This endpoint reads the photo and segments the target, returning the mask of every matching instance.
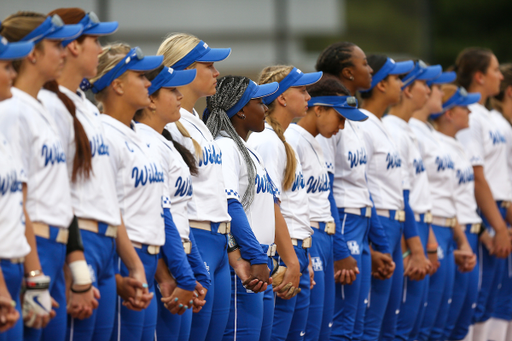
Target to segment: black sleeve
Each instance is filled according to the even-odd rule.
[[[67,246],[66,255],[67,255],[74,251],[84,251],[84,248],[78,224],[78,221],[76,216],[74,216],[72,221],[69,227],[69,233]]]

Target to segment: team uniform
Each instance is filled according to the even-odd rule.
[[[503,218],[505,219],[507,209],[510,204],[512,193],[512,189],[507,166],[507,141],[502,131],[503,125],[508,123],[502,121],[499,114],[494,115],[478,102],[468,106],[471,112],[469,119],[469,128],[457,133],[457,138],[464,146],[473,166],[483,166],[484,174],[497,205]],[[473,318],[473,323],[486,322],[491,316],[502,318],[493,315],[498,285],[499,285],[506,261],[490,255],[488,250],[480,243],[477,257],[480,263],[480,285],[477,305]],[[483,223],[493,236],[493,230],[483,214],[482,217]]]
[[[428,302],[418,336],[420,340],[437,339],[442,336],[451,298],[455,273],[455,265],[453,255],[453,233],[452,228],[456,223],[456,210],[453,189],[454,164],[450,154],[440,137],[440,133],[436,132],[430,124],[411,118],[409,123],[419,142],[421,154],[429,181],[432,201],[432,228],[438,243],[438,258],[440,266],[436,273],[429,278]]]
[[[414,133],[406,121],[394,115],[386,115],[382,120],[393,138],[399,150],[402,162],[403,178],[402,183],[404,191],[404,197],[409,191],[409,203],[414,215],[419,236],[421,240],[423,247],[426,252],[431,220],[430,210],[432,209],[428,179],[419,148],[418,142]],[[422,320],[423,314],[428,292],[428,277],[420,281],[414,281],[406,277],[403,282],[403,291],[397,325],[396,335],[398,339],[403,340],[416,339],[418,328],[417,322]]]
[[[160,247],[164,244],[166,235],[164,226],[163,211],[161,200],[164,189],[164,175],[159,160],[154,157],[149,148],[142,140],[136,124],[132,122],[130,127],[105,114],[101,115],[110,154],[110,165],[115,176],[115,183],[118,201],[128,236],[141,260],[145,270],[149,293],[154,291],[154,278],[160,253]],[[117,297],[117,303],[112,340],[150,340],[154,336],[157,320],[157,311],[156,296],[154,296],[150,304],[145,310],[139,311],[130,310],[121,304],[121,297]],[[119,274],[124,277],[128,276],[128,269],[116,254],[114,260]]]
[[[230,217],[227,211],[227,203],[222,171],[222,152],[209,131],[196,112],[191,113],[181,107],[181,117],[180,121],[194,139],[200,144],[202,153],[198,160],[199,174],[191,177],[194,188],[194,194],[188,202],[188,214],[191,227],[201,255],[211,279],[211,284],[205,299],[206,303],[200,312],[193,315],[190,339],[197,340],[221,340],[228,319],[230,307],[230,287],[229,264],[226,250],[227,246],[226,234],[229,228]],[[188,148],[191,153],[195,153],[192,141],[181,134],[173,122],[166,126],[175,141]]]
[[[453,138],[445,135],[438,136],[451,155],[454,165],[454,173],[452,179],[454,183],[454,195],[457,212],[457,220],[463,230],[472,249],[476,255],[478,246],[478,235],[482,221],[477,212],[477,206],[474,194],[474,177],[473,168],[466,152],[460,142]],[[445,326],[443,339],[448,340],[461,340],[467,335],[475,307],[478,295],[479,271],[478,263],[470,273],[462,273],[456,268],[455,273],[454,288]]]
[[[401,238],[404,227],[405,218],[402,182],[402,161],[398,150],[390,134],[380,119],[367,110],[360,110],[369,117],[368,121],[362,129],[367,151],[367,173],[368,185],[379,219],[384,227],[388,238],[392,258],[396,265],[394,273],[390,279],[382,280],[372,278],[370,295],[365,320],[364,340],[387,339],[394,340],[396,323],[399,311],[403,280],[403,267],[401,247]]]
[[[272,340],[303,340],[307,322],[310,299],[310,279],[308,274],[309,256],[309,249],[311,245],[311,236],[313,232],[310,223],[308,200],[301,164],[296,152],[297,165],[293,184],[289,190],[283,191],[282,187],[285,168],[286,153],[284,145],[270,125],[265,122],[265,130],[259,133],[251,133],[247,144],[261,155],[268,173],[276,187],[276,197],[281,203],[280,208],[287,225],[300,265],[300,270],[303,275],[300,278],[300,284],[301,292],[293,298],[286,300],[276,297],[274,318],[272,332]],[[285,265],[277,253],[276,258],[281,265]]]
[[[13,97],[0,103],[0,111],[3,115],[0,127],[6,139],[12,143],[14,154],[19,156],[21,163],[20,181],[27,183],[27,199],[26,206],[28,214],[33,224],[39,257],[44,274],[51,277],[50,294],[59,304],[59,308],[55,308],[57,315],[44,329],[25,328],[24,333],[25,340],[51,339],[55,341],[64,340],[66,333],[66,307],[65,284],[63,268],[65,262],[68,228],[73,218],[73,213],[66,164],[66,157],[58,135],[58,129],[54,119],[42,103],[24,92],[16,88],[12,88]]]
[[[75,104],[77,117],[80,121],[88,137],[91,148],[92,162],[92,171],[89,179],[78,178],[76,182],[71,182],[75,149],[75,140],[72,116],[56,94],[48,90],[41,90],[38,97],[45,105],[57,124],[58,132],[66,158],[68,177],[70,182],[72,206],[81,228],[81,234],[85,245],[84,254],[91,273],[92,284],[100,291],[101,297],[98,308],[94,310],[90,318],[81,320],[68,317],[68,338],[79,340],[109,340],[111,335],[115,316],[116,286],[113,260],[115,252],[115,241],[117,226],[121,224],[120,213],[115,185],[115,177],[110,165],[110,154],[102,122],[98,110],[91,102],[87,100],[84,93],[80,90],[73,92],[64,87],[60,86],[60,91],[66,95]]]

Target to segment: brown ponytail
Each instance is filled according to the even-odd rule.
[[[287,161],[286,164],[284,178],[282,186],[284,190],[289,190],[292,186],[295,179],[295,173],[297,164],[294,150],[286,141],[283,128],[280,124],[272,115],[275,108],[275,101],[274,101],[268,105],[268,114],[265,121],[273,128],[279,138],[283,143],[285,148]],[[294,67],[290,66],[276,65],[278,66],[270,66],[263,69],[259,78],[259,84],[264,84],[274,82],[279,82],[287,76]]]
[[[66,107],[73,119],[73,123],[75,136],[75,146],[76,152],[73,161],[73,167],[71,180],[75,183],[79,175],[80,176],[85,179],[89,178],[92,171],[92,156],[90,144],[86,133],[81,123],[76,116],[76,108],[72,100],[59,90],[59,84],[55,81],[49,81],[42,87],[48,90],[54,92],[61,101]]]

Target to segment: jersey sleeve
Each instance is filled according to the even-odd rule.
[[[481,124],[478,119],[470,115],[469,128],[461,131],[457,134],[457,139],[461,142],[465,149],[470,159],[472,166],[483,166],[484,164],[483,137]]]
[[[330,138],[326,138],[320,135],[319,134],[316,138],[320,145],[322,149],[326,166],[329,173],[334,174],[335,172],[335,157],[336,145],[339,138],[342,132],[338,133]]]

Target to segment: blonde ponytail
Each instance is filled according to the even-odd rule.
[[[268,105],[268,114],[265,121],[270,125],[284,145],[286,153],[286,165],[284,174],[284,178],[282,186],[284,190],[289,190],[292,186],[295,179],[295,173],[297,164],[294,150],[286,141],[284,134],[284,130],[279,122],[274,118],[272,114],[275,108],[275,101],[274,101]],[[290,72],[293,68],[293,66],[277,65],[275,66],[271,66],[264,68],[260,74],[259,80],[259,84],[263,84],[282,81]]]
[[[187,138],[191,138],[194,148],[196,159],[200,159],[202,156],[201,146],[199,144],[195,139],[193,139],[188,131],[179,120],[175,122],[177,128],[182,135]]]

